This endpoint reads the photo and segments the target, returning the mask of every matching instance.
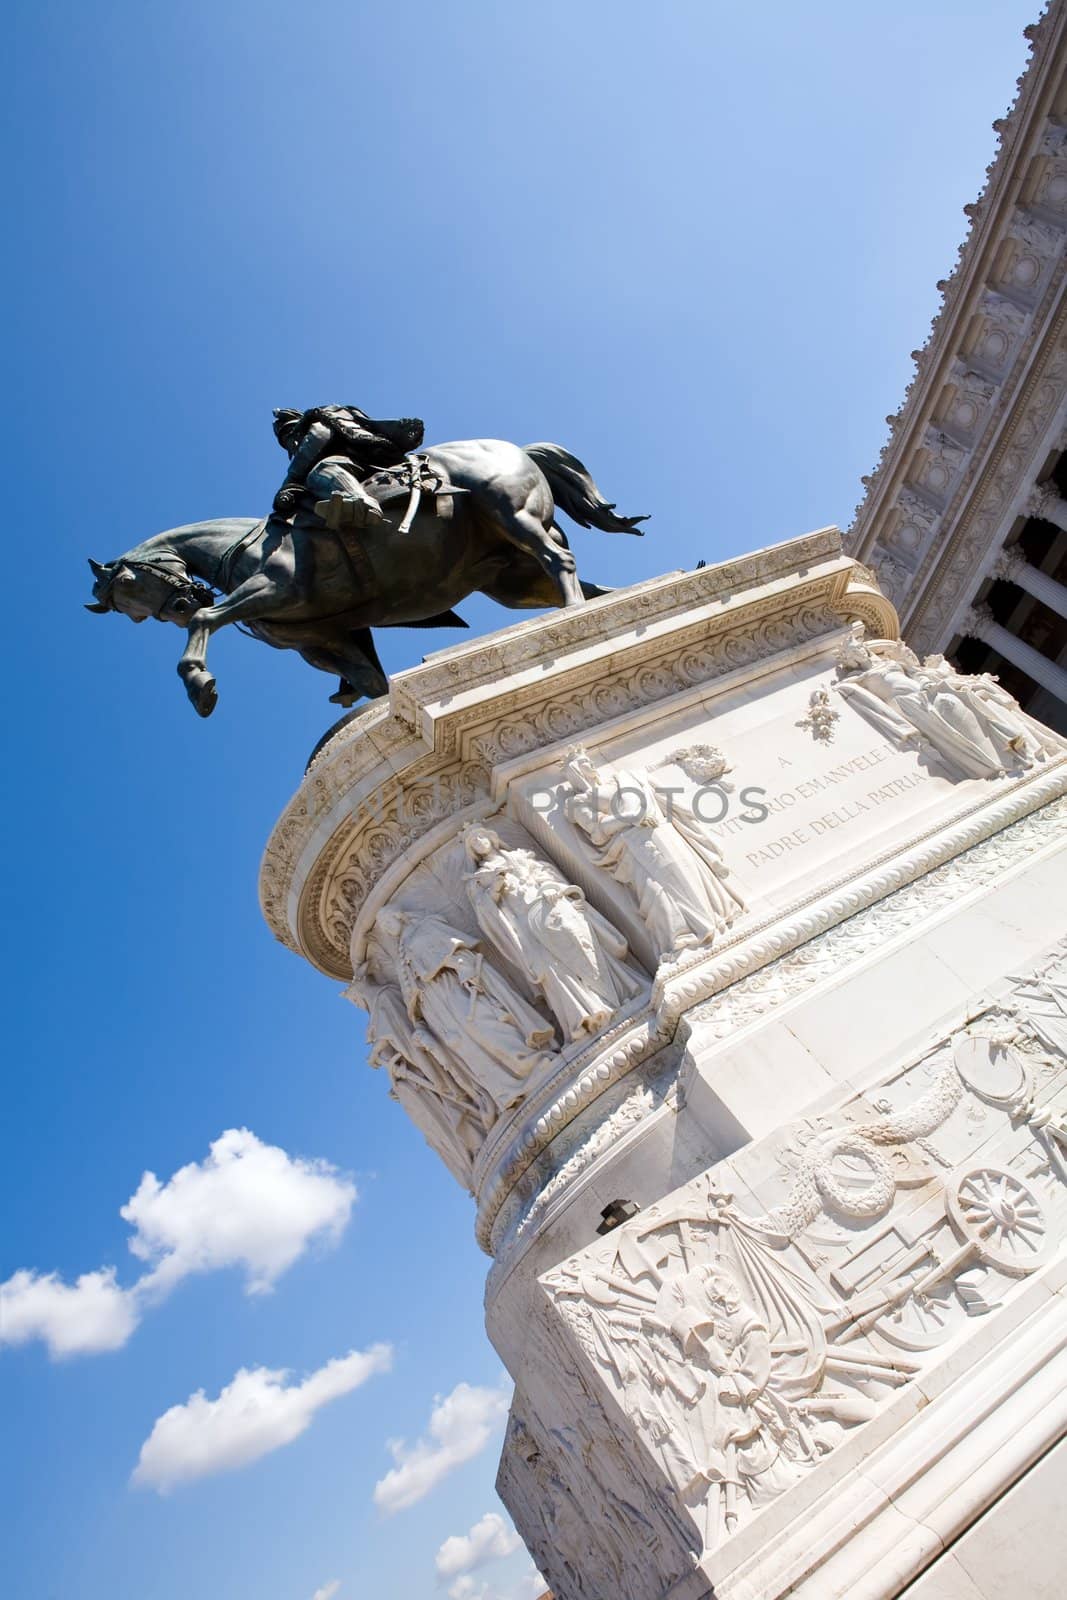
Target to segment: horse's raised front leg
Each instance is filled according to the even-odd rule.
[[[217,702],[217,692],[214,678],[207,669],[206,657],[208,641],[212,633],[228,623],[277,614],[284,605],[284,597],[274,579],[263,573],[256,573],[218,603],[195,612],[189,624],[187,642],[177,669],[184,683],[190,700],[200,716],[209,717]]]

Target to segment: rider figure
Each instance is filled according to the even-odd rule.
[[[275,410],[273,427],[277,439],[291,458],[285,481],[273,500],[273,511],[284,517],[292,516],[307,492],[317,496],[315,512],[332,526],[366,526],[384,519],[379,502],[362,487],[361,477],[374,470],[399,464],[407,451],[418,449],[423,437],[423,425],[420,419],[373,420],[355,406],[328,405],[301,412],[289,409]]]

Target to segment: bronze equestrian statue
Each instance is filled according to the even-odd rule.
[[[466,626],[451,608],[476,590],[511,608],[571,606],[608,591],[580,581],[566,537],[555,521],[557,507],[581,526],[636,534],[644,517],[618,517],[580,461],[559,446],[544,442],[524,447],[491,438],[452,442],[417,451],[423,436],[419,419],[379,421],[350,406],[323,406],[307,412],[276,412],[275,432],[290,458],[289,470],[267,519],[231,518],[185,525],[156,535],[107,564],[90,561],[94,576],[92,612],[120,611],[137,623],[151,617],[187,628],[189,638],[177,668],[196,711],[206,718],[217,703],[216,685],[205,664],[208,639],[219,627],[236,622],[273,647],[298,650],[308,663],[341,679],[332,701],[343,706],[387,692],[387,681],[370,635],[372,626]]]

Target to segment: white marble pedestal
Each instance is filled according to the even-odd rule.
[[[517,1385],[498,1487],[558,1600],[747,1600],[983,1596],[983,1514],[999,1518],[998,1549],[1036,1520],[1057,1540],[1054,1446],[1067,1418],[1067,849],[1067,751],[986,681],[959,679],[939,660],[921,665],[898,644],[893,609],[827,530],[719,567],[663,578],[430,657],[326,741],[271,838],[261,897],[272,929],[371,1012],[372,1060],[388,1070],[396,1097],[477,1202],[476,1236],[493,1259],[486,1296],[488,1331]]]

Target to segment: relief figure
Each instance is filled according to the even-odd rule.
[[[740,895],[733,889],[717,844],[671,795],[662,797],[649,778],[627,770],[596,766],[583,748],[571,751],[564,769],[569,786],[566,814],[592,845],[596,862],[630,891],[658,952],[667,958],[691,947],[709,944],[729,926],[744,907]]]
[[[499,1111],[509,1110],[523,1100],[529,1075],[548,1064],[556,1040],[551,1024],[531,1007],[485,957],[477,941],[435,915],[423,915],[387,906],[378,916],[376,928],[395,944],[397,975],[410,1022],[422,1026],[446,1060],[462,1063],[471,1077]]]
[[[556,1019],[566,1043],[599,1032],[646,984],[624,963],[628,945],[620,933],[586,902],[583,892],[528,849],[505,847],[494,830],[478,824],[467,831],[464,842],[471,869],[467,877],[468,893],[478,924],[489,943],[540,993]]]

